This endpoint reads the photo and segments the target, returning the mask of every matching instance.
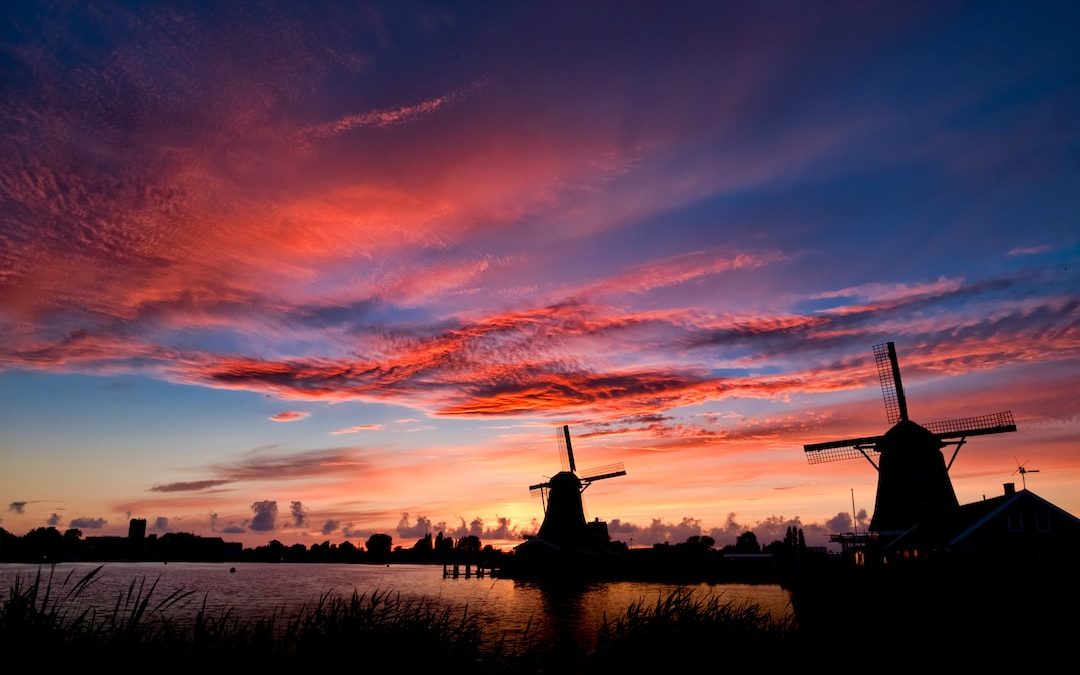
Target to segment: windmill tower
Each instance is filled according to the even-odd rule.
[[[627,475],[622,463],[595,468],[578,474],[568,427],[564,425],[558,432],[562,470],[544,482],[529,486],[530,491],[537,491],[543,501],[545,516],[537,537],[566,550],[586,544],[590,538],[589,527],[585,519],[581,494],[594,482]]]
[[[1010,411],[920,425],[910,420],[894,343],[874,346],[875,359],[890,429],[883,435],[804,445],[809,464],[815,464],[861,457],[867,460],[879,474],[874,513],[869,530],[880,533],[899,533],[924,524],[929,538],[937,538],[960,508],[948,473],[967,437],[1017,431]],[[949,445],[955,446],[947,464],[942,449]]]

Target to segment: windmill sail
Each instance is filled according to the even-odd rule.
[[[559,454],[560,464],[562,471],[571,471],[570,461],[565,437],[562,429],[556,429],[556,438]]]
[[[879,453],[876,447],[883,437],[879,436],[868,437],[808,445],[804,446],[808,463],[812,465],[837,461],[862,458],[874,460]]]
[[[1010,410],[984,415],[929,423],[924,426],[941,439],[948,439],[972,436],[993,434],[1018,431]]]
[[[882,390],[888,422],[891,425],[899,421],[908,419],[906,399],[903,389],[894,343],[890,342],[873,346],[878,376]]]
[[[573,450],[568,425],[564,425],[562,429],[565,441],[565,446],[569,467],[569,471],[576,472],[576,465],[573,453]]]
[[[614,475],[622,475],[626,474],[623,462],[619,462],[583,470],[580,474],[581,480],[597,480]]]

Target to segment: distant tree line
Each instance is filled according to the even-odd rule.
[[[510,554],[483,544],[476,535],[467,535],[456,540],[441,533],[424,535],[408,547],[394,545],[391,535],[380,532],[370,535],[361,547],[348,541],[335,544],[327,540],[307,546],[300,543],[286,545],[276,539],[251,549],[216,537],[203,537],[189,533],[169,533],[137,539],[116,536],[84,537],[79,529],[69,529],[62,533],[54,527],[38,527],[20,537],[0,528],[0,562],[50,563],[68,561],[145,561],[343,563],[391,564],[399,563],[434,564],[465,562],[496,568]],[[762,547],[753,532],[745,531],[731,544],[717,549],[713,538],[706,535],[689,537],[686,542],[656,544],[652,548],[629,551],[622,542],[612,542],[612,550],[627,553],[626,572],[629,576],[705,579],[734,578],[765,581],[796,567],[807,551],[803,531],[789,527],[785,537]]]
[[[263,546],[244,548],[238,543],[225,541],[218,537],[203,537],[189,533],[167,533],[160,536],[152,535],[139,539],[115,536],[83,537],[81,530],[73,528],[61,533],[56,527],[40,527],[31,530],[21,537],[0,528],[0,562],[51,563],[69,561],[118,561],[129,560],[215,562],[235,561],[270,562],[407,563],[478,562],[493,563],[503,554],[489,545],[484,546],[476,535],[467,535],[456,540],[440,532],[435,535],[428,533],[410,547],[394,546],[391,534],[373,533],[361,547],[347,541],[335,545],[328,540],[308,546],[299,543],[288,546],[275,539]]]

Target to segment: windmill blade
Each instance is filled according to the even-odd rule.
[[[592,468],[582,471],[579,477],[583,480],[597,479],[598,476],[612,474],[620,472],[625,473],[625,468],[623,462],[619,462],[611,464]]]
[[[582,483],[587,486],[593,482],[617,477],[627,475],[626,470],[618,470],[611,472],[597,475],[582,479]]]
[[[546,482],[532,485],[528,486],[530,491],[543,489],[550,488],[551,484],[549,480]]]
[[[903,389],[894,343],[890,342],[883,344],[875,345],[873,348],[878,376],[882,391],[888,422],[891,425],[899,421],[908,419],[906,399]]]
[[[929,423],[924,426],[940,439],[960,438],[972,436],[985,435],[1018,431],[1010,410],[984,415]]]
[[[557,429],[556,432],[557,443],[559,451],[560,464],[562,471],[571,471],[571,466],[564,435],[562,429]]]
[[[569,471],[576,472],[576,467],[568,425],[563,425],[562,430],[565,441],[565,446],[569,467]]]
[[[867,437],[803,445],[808,461],[811,465],[843,460],[863,458],[872,460],[879,454],[876,448],[879,442],[883,440],[883,436]]]

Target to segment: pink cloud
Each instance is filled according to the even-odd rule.
[[[417,103],[350,114],[341,117],[333,121],[313,126],[303,130],[303,135],[321,139],[332,137],[359,128],[384,128],[423,118],[463,98],[482,86],[478,84],[466,90],[455,92],[432,98]]]
[[[297,421],[305,419],[310,416],[310,412],[296,411],[292,411],[291,410],[277,413],[267,418],[271,421],[282,423]]]

